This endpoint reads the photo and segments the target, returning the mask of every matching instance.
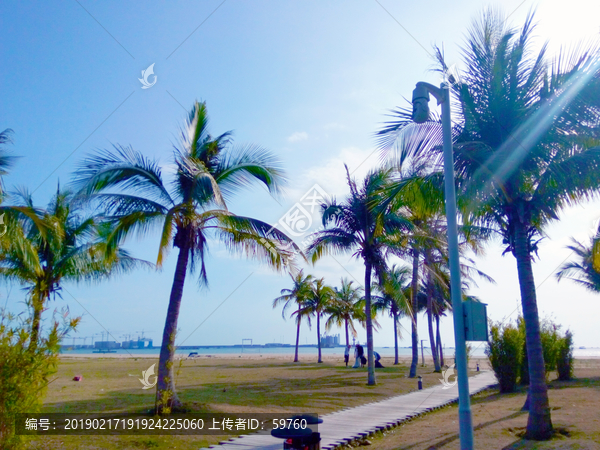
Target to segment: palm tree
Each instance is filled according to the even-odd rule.
[[[409,228],[410,224],[400,215],[379,206],[382,188],[389,182],[390,170],[370,171],[359,190],[355,181],[351,179],[346,166],[350,195],[341,203],[331,200],[322,205],[322,221],[325,229],[313,234],[314,241],[309,245],[307,252],[312,255],[313,263],[326,254],[354,252],[354,256],[363,260],[365,267],[365,306],[368,364],[368,385],[376,385],[373,354],[373,331],[371,293],[371,279],[373,270],[381,278],[386,269],[386,252],[390,244]]]
[[[354,282],[342,277],[340,289],[334,288],[335,292],[335,296],[327,310],[329,317],[326,322],[326,329],[328,330],[334,325],[343,326],[345,331],[346,346],[349,346],[349,337],[350,331],[355,338],[357,333],[353,321],[358,320],[364,324],[364,314],[363,299],[360,293],[364,290],[360,287],[353,287]]]
[[[373,304],[376,311],[388,311],[394,323],[395,365],[399,365],[398,344],[399,333],[398,331],[399,319],[403,316],[412,316],[411,297],[410,287],[411,285],[411,270],[406,267],[400,267],[393,265],[389,270],[385,277],[378,286],[378,290],[383,294],[377,298]]]
[[[430,265],[429,270],[433,270],[436,275],[432,277],[431,298],[429,296],[426,303],[428,303],[427,314],[432,316],[435,321],[435,340],[431,342],[432,353],[436,352],[440,367],[444,367],[444,359],[440,329],[440,323],[441,317],[446,315],[446,311],[451,311],[452,308],[450,294],[450,281],[449,270],[446,259],[443,262],[435,261]],[[433,334],[430,330],[430,341]]]
[[[208,133],[208,117],[205,103],[195,102],[181,133],[181,144],[174,149],[175,172],[170,191],[164,181],[158,164],[130,148],[115,146],[113,151],[102,151],[86,159],[78,172],[76,184],[81,187],[81,194],[95,197],[117,223],[115,237],[121,237],[135,231],[145,234],[154,226],[162,228],[156,265],[161,267],[171,246],[179,249],[175,273],[168,306],[159,361],[156,401],[157,413],[167,413],[181,406],[175,387],[173,368],[177,325],[186,274],[198,270],[200,284],[207,284],[205,261],[208,239],[212,236],[224,242],[227,247],[263,261],[280,270],[290,263],[291,252],[282,249],[291,239],[263,221],[231,214],[226,208],[225,199],[256,181],[263,183],[272,193],[278,193],[285,178],[277,160],[271,153],[257,146],[231,147],[231,131],[214,137]],[[299,248],[292,243],[292,251]]]
[[[525,324],[530,382],[530,404],[526,438],[539,440],[548,439],[553,431],[546,383],[532,261],[540,234],[548,223],[558,218],[558,213],[567,206],[581,203],[597,192],[600,185],[600,105],[600,74],[598,65],[599,47],[577,47],[570,53],[562,51],[552,63],[548,63],[545,44],[536,54],[533,48],[534,17],[529,15],[520,31],[509,27],[501,14],[488,10],[470,29],[463,52],[466,70],[457,80],[450,80],[453,97],[457,98],[454,156],[459,195],[462,199],[463,220],[477,222],[493,227],[501,233],[508,250],[516,258]],[[411,124],[409,109],[396,110],[398,118],[381,132],[390,141]],[[438,142],[429,148],[420,148],[415,152],[439,160],[442,152]],[[440,137],[440,124],[433,121],[420,126],[433,137]],[[448,70],[441,51],[436,50],[441,71]]]
[[[396,175],[394,181],[387,186],[384,193],[384,205],[388,205],[392,211],[398,211],[412,224],[412,232],[403,240],[395,243],[391,250],[393,254],[412,261],[411,294],[411,336],[412,358],[409,374],[409,378],[417,377],[419,340],[418,333],[418,295],[421,288],[422,271],[424,277],[428,275],[426,271],[427,263],[422,267],[421,262],[426,256],[430,257],[430,249],[435,246],[440,238],[435,225],[439,222],[440,214],[443,204],[443,191],[441,185],[441,177],[439,172],[431,171],[429,164],[423,164],[412,161],[409,165],[395,167]],[[401,149],[413,148],[415,144],[415,139],[407,139]],[[395,159],[392,163],[399,161]]]
[[[590,240],[590,245],[587,247],[577,240],[572,239],[573,244],[566,247],[577,256],[577,261],[570,261],[563,264],[556,276],[559,281],[565,278],[577,283],[589,290],[596,293],[600,292],[600,234],[598,234]]]
[[[332,302],[335,296],[335,291],[329,286],[325,285],[324,278],[312,280],[311,291],[304,303],[303,313],[307,315],[316,315],[317,331],[318,359],[318,363],[322,363],[321,341],[320,324],[320,319]]]
[[[65,282],[97,281],[112,275],[130,270],[137,266],[148,265],[145,261],[135,259],[119,246],[112,246],[108,248],[104,238],[110,230],[110,226],[99,217],[91,215],[85,217],[75,201],[71,192],[58,188],[56,194],[46,209],[34,208],[31,196],[24,191],[19,194],[24,205],[2,207],[2,210],[10,215],[8,244],[0,253],[0,277],[25,285],[28,293],[28,303],[32,310],[32,326],[29,347],[33,352],[38,344],[42,314],[49,300],[60,294],[61,285]]]
[[[284,303],[282,311],[282,316],[285,320],[285,313],[287,309],[292,303],[296,303],[297,309],[291,314],[296,316],[297,331],[294,362],[298,362],[298,355],[300,328],[301,322],[303,316],[301,312],[306,303],[306,299],[311,295],[313,279],[311,274],[304,276],[302,269],[295,275],[289,274],[293,282],[293,287],[290,289],[281,289],[281,296],[276,298],[273,302],[273,308],[277,307],[279,304]]]

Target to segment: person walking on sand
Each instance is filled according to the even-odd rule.
[[[345,349],[344,358],[346,368],[347,366],[348,368],[349,359],[350,349],[350,345],[347,345]]]

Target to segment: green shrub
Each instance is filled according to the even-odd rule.
[[[31,326],[31,320],[20,320],[19,316],[13,316],[0,310],[0,449],[19,449],[23,442],[22,436],[15,436],[14,431],[14,421],[17,414],[22,413],[37,413],[42,405],[49,379],[56,372],[59,350],[59,343],[68,331],[72,330],[78,323],[79,319],[67,321],[67,313],[62,315],[62,326],[56,320],[47,337],[42,337],[33,351],[29,347],[29,341]]]
[[[487,345],[486,352],[499,383],[501,393],[513,392],[516,388],[521,366],[523,355],[523,346],[522,337],[519,329],[510,323],[505,325],[490,322],[490,340]]]
[[[569,331],[564,337],[560,333],[561,325],[556,325],[553,321],[547,318],[540,322],[540,336],[545,367],[546,381],[552,371],[559,371],[559,363],[561,366],[561,370],[570,372],[565,379],[569,379],[572,375],[572,335]],[[528,360],[526,346],[526,334],[525,323],[522,317],[517,318],[517,325],[522,341],[522,358],[520,366],[520,385],[529,385],[529,375]],[[565,341],[569,335],[569,342]],[[559,380],[561,376],[559,372]]]
[[[551,372],[557,370],[558,360],[562,341],[565,337],[561,336],[560,331],[561,326],[556,324],[551,320],[547,318],[540,322],[540,336],[545,368],[545,374],[547,382]],[[521,366],[521,370],[520,385],[529,385],[529,378],[528,361],[526,349],[526,333],[524,319],[520,316],[517,321],[519,330],[521,334],[523,342],[523,358]]]
[[[568,329],[564,337],[560,338],[557,344],[557,352],[556,369],[558,373],[558,379],[562,381],[567,381],[572,379],[573,375],[573,343],[572,334]]]
[[[561,337],[559,333],[560,326],[558,326],[548,319],[542,321],[540,333],[545,367],[546,380],[548,380],[550,372],[556,370],[557,357],[558,351],[558,344]]]

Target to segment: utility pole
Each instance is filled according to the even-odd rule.
[[[451,288],[456,354],[456,361],[459,401],[458,415],[459,419],[459,433],[461,450],[474,450],[473,436],[472,415],[470,404],[465,332],[459,252],[458,247],[458,235],[454,164],[450,97],[450,79],[443,81],[439,88],[428,83],[421,82],[417,83],[412,99],[413,107],[412,119],[417,123],[425,123],[429,117],[429,94],[433,95],[442,107],[442,122],[445,198],[447,225],[448,253],[450,270]]]

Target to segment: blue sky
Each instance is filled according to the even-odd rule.
[[[14,129],[13,153],[22,157],[5,181],[8,186],[28,186],[38,204],[46,204],[59,181],[67,185],[78,162],[89,152],[115,144],[129,145],[160,161],[168,175],[171,150],[185,116],[195,99],[206,100],[214,134],[234,129],[236,143],[254,143],[274,151],[282,160],[290,178],[286,197],[275,200],[259,187],[229,203],[231,211],[275,223],[315,183],[339,198],[346,193],[343,162],[359,177],[379,162],[372,135],[384,120],[386,112],[409,97],[416,81],[440,82],[429,54],[433,44],[444,45],[448,62],[460,66],[459,49],[472,18],[491,2],[469,1],[417,3],[382,1],[271,1],[133,2],[68,0],[55,2],[9,1],[2,4],[0,88],[4,106],[0,110],[0,129]],[[188,277],[181,312],[179,341],[188,344],[234,344],[251,337],[255,343],[277,342],[294,343],[295,326],[270,307],[273,298],[289,284],[287,275],[276,274],[255,262],[231,256],[217,243],[212,244],[208,264],[210,287],[202,290]],[[117,340],[142,330],[159,343],[174,270],[174,251],[160,273],[139,271],[99,285],[65,285],[63,298],[49,304],[50,309],[67,304],[74,315],[85,315],[77,335],[88,336],[108,329]],[[563,250],[570,237],[588,238],[600,213],[599,203],[568,211],[561,222],[550,227],[535,269],[540,311],[575,331],[576,345],[600,346],[596,320],[600,309],[597,297],[567,282],[557,283],[550,276],[570,252]],[[567,9],[558,1],[535,2],[518,0],[501,3],[512,24],[520,25],[529,10],[537,7],[539,44],[550,39],[552,54],[560,45],[598,38],[600,5],[574,0]],[[518,291],[515,262],[511,256],[500,257],[501,247],[495,242],[477,264],[499,282],[494,287],[482,282],[473,293],[489,304],[489,315],[496,320],[516,314]],[[342,276],[363,280],[362,265],[349,257],[323,260],[309,271],[335,285]],[[149,235],[126,245],[136,256],[155,261],[157,248],[157,236]],[[20,286],[0,286],[0,301],[15,312],[23,308]],[[392,324],[384,319],[374,342],[382,346],[392,345]],[[157,84],[144,90],[137,78],[152,63]],[[301,342],[316,342],[316,331],[303,328]],[[451,319],[444,326],[445,342],[452,344]]]

